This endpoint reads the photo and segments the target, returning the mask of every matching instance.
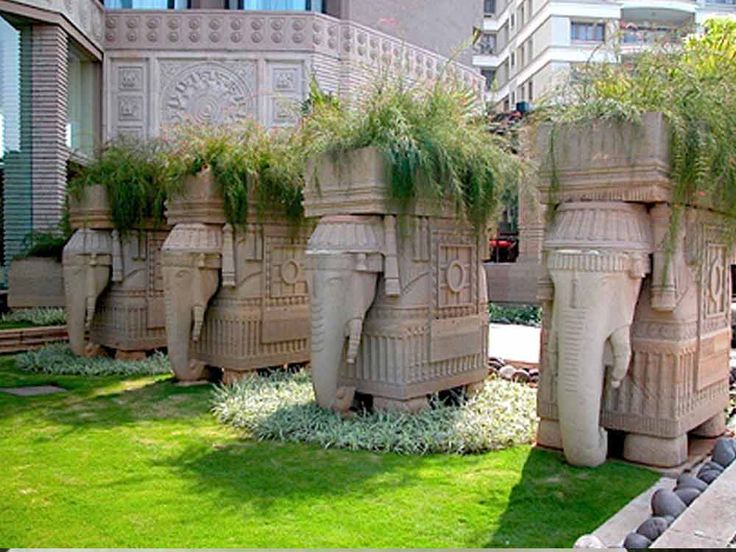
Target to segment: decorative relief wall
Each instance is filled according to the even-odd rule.
[[[180,123],[189,118],[201,123],[235,122],[247,117],[255,117],[268,127],[291,126],[298,120],[300,104],[308,92],[307,84],[312,75],[328,90],[349,97],[364,91],[379,69],[394,68],[418,79],[456,78],[480,90],[482,79],[475,69],[458,65],[447,67],[447,59],[366,27],[320,14],[292,14],[238,13],[204,10],[181,12],[150,11],[134,12],[121,10],[107,12],[105,19],[107,122],[106,134],[109,139],[117,135],[156,136],[166,124]]]
[[[105,18],[105,12],[103,7],[98,0],[14,0],[15,2],[28,5],[35,8],[41,8],[59,13],[61,14],[98,47],[101,47],[103,40],[103,30]]]

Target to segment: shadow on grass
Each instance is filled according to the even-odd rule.
[[[562,454],[533,448],[523,469],[521,479],[513,489],[506,509],[500,518],[498,528],[486,546],[493,548],[514,547],[532,547],[569,548],[582,535],[593,531],[657,480],[658,475],[653,472],[613,460],[598,468],[575,468],[565,463]],[[519,542],[519,534],[525,535],[526,542]]]
[[[188,493],[205,495],[215,493],[217,502],[224,508],[241,509],[246,505],[263,513],[288,513],[301,501],[309,502],[319,497],[320,508],[332,509],[329,497],[350,497],[350,501],[364,506],[398,490],[405,491],[412,488],[426,486],[427,482],[418,472],[441,474],[447,461],[461,461],[465,469],[472,471],[474,466],[482,461],[482,457],[454,457],[442,456],[412,457],[388,454],[320,448],[314,445],[268,441],[241,440],[213,449],[206,450],[194,447],[177,456],[154,464],[173,470],[190,485]]]

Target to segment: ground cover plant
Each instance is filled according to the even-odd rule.
[[[279,129],[267,130],[255,121],[246,121],[236,125],[225,126],[193,125],[183,125],[172,130],[168,139],[174,145],[170,160],[171,174],[169,195],[174,196],[179,192],[184,178],[210,167],[223,196],[226,219],[233,224],[242,224],[246,222],[251,201],[255,203],[257,213],[266,210],[281,212],[295,223],[303,219],[302,196],[305,152],[293,129]]]
[[[76,356],[66,343],[49,344],[39,349],[25,352],[17,355],[16,359],[17,367],[24,371],[52,375],[109,376],[113,375],[132,376],[167,374],[171,373],[168,358],[164,354],[157,352],[143,361],[121,361],[105,356],[88,358]]]
[[[167,376],[123,377],[49,376],[18,371],[12,357],[0,358],[0,387],[54,383],[69,391],[46,397],[20,398],[0,393],[0,439],[4,464],[0,474],[0,545],[7,547],[419,547],[570,547],[579,535],[590,532],[658,478],[658,474],[614,461],[594,470],[568,467],[560,455],[522,447],[472,456],[434,455],[418,457],[319,448],[311,445],[243,440],[238,432],[219,423],[210,412],[212,390],[208,387],[178,387]]]
[[[493,303],[489,303],[489,310],[490,322],[498,324],[510,324],[527,326],[540,328],[542,319],[542,313],[541,308],[534,305],[504,305]]]
[[[27,327],[61,326],[66,324],[66,311],[62,308],[34,308],[18,310],[3,314],[0,318],[0,329],[13,329]]]
[[[511,146],[503,137],[490,133],[485,119],[477,107],[477,92],[455,83],[440,80],[433,84],[409,85],[405,79],[380,78],[373,90],[360,102],[349,104],[321,92],[314,85],[307,106],[301,134],[308,155],[312,157],[328,154],[338,158],[346,152],[366,147],[376,147],[383,153],[390,171],[389,195],[406,209],[417,198],[452,202],[461,213],[479,229],[485,229],[497,213],[504,190],[517,188],[521,175],[521,164],[511,152]]]
[[[482,392],[457,406],[434,400],[431,408],[416,414],[396,412],[358,412],[353,417],[343,418],[340,414],[320,408],[316,403],[309,372],[295,373],[275,372],[268,376],[250,376],[231,386],[217,388],[213,409],[219,421],[244,431],[246,436],[262,440],[276,440],[317,444],[325,448],[339,448],[418,455],[437,453],[469,454],[501,449],[532,442],[536,431],[536,393],[532,388],[497,379],[487,381]]]
[[[555,106],[540,109],[537,119],[554,121],[555,125],[605,120],[640,122],[642,114],[649,112],[661,112],[669,123],[671,134],[671,176],[674,183],[674,212],[672,230],[678,226],[682,206],[702,204],[716,206],[718,210],[727,214],[731,228],[736,228],[736,145],[733,136],[736,125],[736,22],[722,19],[711,19],[706,22],[704,35],[690,37],[681,44],[662,44],[652,47],[620,64],[590,63],[576,71],[574,78],[554,95]],[[671,231],[671,240],[677,234]]]

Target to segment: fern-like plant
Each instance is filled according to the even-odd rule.
[[[409,85],[403,80],[386,78],[380,80],[364,100],[349,105],[323,93],[313,86],[302,127],[302,137],[305,149],[311,157],[329,154],[338,156],[347,151],[373,146],[382,151],[390,170],[389,195],[405,209],[417,199],[449,201],[478,229],[484,229],[496,213],[503,190],[516,187],[521,176],[521,165],[503,138],[490,133],[485,119],[477,107],[476,92],[456,84],[444,82],[421,85]]]

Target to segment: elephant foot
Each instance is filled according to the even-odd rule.
[[[373,406],[374,410],[388,411],[392,410],[397,411],[413,413],[417,413],[429,408],[429,400],[426,396],[405,400],[396,399],[374,396],[373,399]]]
[[[686,434],[673,438],[663,438],[647,435],[630,433],[625,436],[623,457],[627,460],[636,463],[665,468],[670,468],[678,466],[686,462],[688,457],[688,439]]]
[[[85,345],[84,351],[82,356],[86,358],[95,358],[103,356],[107,356],[106,355],[105,351],[101,345],[89,342]]]
[[[209,372],[205,363],[197,360],[191,359],[188,364],[187,371],[178,370],[174,370],[175,376],[178,381],[191,383],[202,381],[207,381],[209,374]]]
[[[342,413],[348,412],[352,405],[356,390],[356,387],[346,387],[345,386],[338,388],[332,408],[336,411]]]
[[[563,448],[559,422],[555,420],[541,419],[539,423],[536,440],[536,444],[541,447],[560,450]]]
[[[224,385],[233,385],[237,383],[249,375],[250,375],[254,372],[244,372],[232,370],[222,369],[222,376],[221,383]]]
[[[697,437],[710,438],[717,438],[723,435],[726,430],[726,418],[724,413],[720,412],[699,426],[692,430],[691,434]]]
[[[145,351],[126,351],[118,349],[115,354],[115,360],[124,361],[142,361],[146,359],[147,355]]]

